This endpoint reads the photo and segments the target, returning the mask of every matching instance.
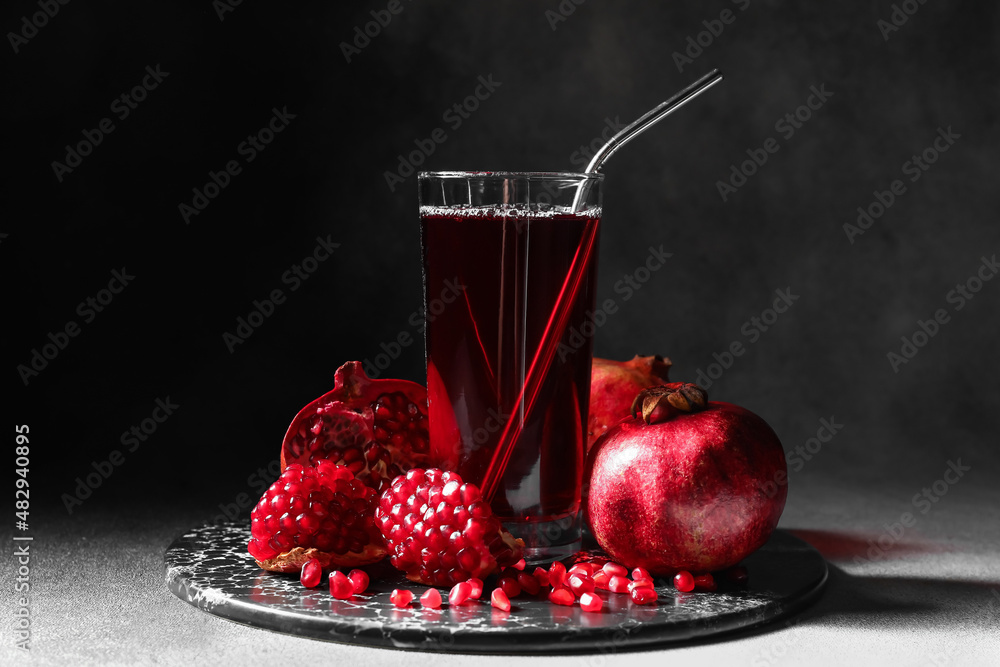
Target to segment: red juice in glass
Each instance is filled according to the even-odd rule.
[[[579,511],[589,395],[596,282],[596,237],[600,206],[574,206],[580,176],[550,175],[553,180],[531,183],[522,175],[469,174],[456,196],[465,196],[466,203],[436,202],[422,190],[436,175],[421,175],[421,235],[423,248],[429,414],[432,448],[453,453],[452,465],[466,481],[481,485],[494,462],[502,436],[511,442],[510,454],[497,479],[491,507],[512,533],[525,539],[528,557],[544,559],[571,552],[579,546]],[[491,198],[491,182],[481,183],[474,179],[509,181]],[[553,323],[553,312],[561,312],[561,328]],[[548,344],[548,359],[536,359]],[[478,188],[481,193],[479,202],[472,192]],[[558,203],[546,203],[545,193]]]

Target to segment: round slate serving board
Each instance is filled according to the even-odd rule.
[[[254,627],[330,641],[369,646],[444,652],[533,654],[587,652],[606,653],[694,639],[749,628],[798,611],[818,596],[827,579],[827,564],[815,549],[788,533],[778,530],[764,547],[743,562],[751,574],[747,586],[710,593],[679,593],[668,582],[659,582],[657,605],[637,606],[626,595],[600,591],[606,605],[599,614],[551,604],[544,598],[515,597],[509,614],[492,608],[487,599],[449,608],[446,602],[440,610],[422,609],[416,599],[409,609],[395,609],[388,600],[392,588],[410,588],[418,598],[426,587],[411,583],[384,561],[368,568],[372,581],[368,591],[347,601],[334,599],[325,584],[311,590],[303,588],[296,576],[269,573],[260,569],[245,549],[250,536],[248,524],[221,523],[201,526],[177,538],[165,552],[166,582],[172,593],[205,612]]]

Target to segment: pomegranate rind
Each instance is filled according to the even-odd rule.
[[[378,490],[384,486],[383,482],[412,467],[437,465],[436,456],[430,451],[425,423],[416,433],[418,438],[427,443],[427,451],[415,452],[409,447],[384,442],[376,443],[376,420],[372,408],[381,398],[401,394],[420,411],[419,418],[426,422],[427,414],[427,392],[423,386],[407,380],[371,379],[365,373],[360,362],[349,361],[336,370],[334,378],[334,388],[310,402],[298,412],[290,424],[283,439],[280,457],[281,470],[294,463],[313,464],[317,456],[350,466],[357,477]],[[380,458],[373,461],[355,456],[352,460],[340,459],[348,450],[355,449],[362,451],[372,443],[379,444],[389,455],[390,463]],[[321,419],[323,425],[320,432],[314,430]]]
[[[643,357],[636,355],[632,360],[621,362],[594,357],[592,361],[591,383],[588,416],[587,449],[588,453],[598,438],[622,419],[630,416],[630,409],[636,394],[641,390],[668,382],[669,369],[672,365],[671,359],[657,355]]]
[[[362,552],[339,555],[321,551],[315,548],[308,548],[296,547],[275,557],[264,560],[254,560],[262,569],[272,572],[298,574],[309,559],[316,558],[322,566],[324,571],[335,568],[373,564],[383,559],[387,553],[386,549],[382,545],[368,544]]]

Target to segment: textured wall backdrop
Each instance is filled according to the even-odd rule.
[[[550,0],[494,3],[376,2],[335,6],[213,2],[66,4],[48,18],[34,1],[16,0],[3,8],[5,165],[0,258],[11,303],[5,321],[12,422],[32,425],[32,500],[56,508],[95,467],[113,471],[74,512],[85,517],[88,503],[131,503],[193,493],[208,512],[261,485],[251,474],[276,457],[283,431],[298,408],[331,386],[334,368],[347,359],[372,359],[404,331],[414,335],[422,288],[413,162],[430,169],[573,170],[584,164],[588,144],[612,126],[629,121],[713,67],[723,68],[727,81],[629,146],[608,163],[598,299],[615,298],[620,308],[595,335],[598,355],[616,358],[657,351],[674,359],[674,379],[709,378],[711,396],[745,405],[771,422],[789,450],[802,445],[830,418],[844,427],[792,477],[792,486],[813,476],[861,486],[904,475],[918,488],[954,458],[995,470],[1000,280],[994,280],[1000,248],[997,123],[1000,15],[994,2],[784,3],[754,0],[669,3]],[[241,343],[236,323],[279,288],[286,299]],[[382,374],[422,380],[423,350],[419,337]],[[631,294],[620,283],[661,246],[672,258]],[[119,449],[116,467],[101,463]]]

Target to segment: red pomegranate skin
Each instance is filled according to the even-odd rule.
[[[596,443],[588,462],[589,485],[588,516],[595,539],[612,558],[630,568],[643,567],[656,576],[670,576],[679,571],[712,572],[734,566],[763,545],[775,529],[786,500],[787,485],[779,483],[773,497],[768,497],[769,482],[785,480],[786,461],[779,439],[763,419],[742,407],[722,402],[709,402],[703,411],[675,414],[665,422],[646,424],[641,416],[631,417],[614,426]]]
[[[622,362],[594,357],[592,361],[591,383],[588,416],[587,452],[591,449],[596,441],[612,426],[630,414],[630,407],[636,395],[643,389],[667,382],[671,360],[657,355],[644,357],[636,355],[632,360]]]

